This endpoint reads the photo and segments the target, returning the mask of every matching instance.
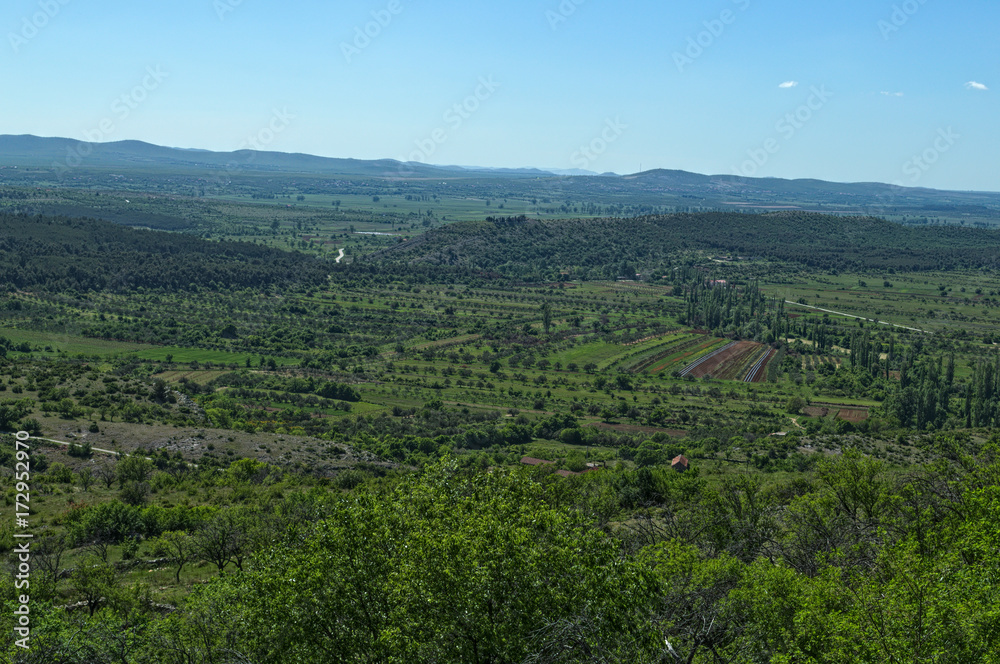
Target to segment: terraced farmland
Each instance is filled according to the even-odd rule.
[[[743,378],[743,382],[752,382],[756,383],[765,382],[767,375],[767,364],[776,353],[771,347],[764,347],[763,351],[753,361],[753,363]]]
[[[648,370],[659,361],[702,344],[707,338],[703,335],[691,332],[671,332],[664,335],[626,345],[632,347],[629,352],[616,360],[615,364],[620,365],[621,369],[630,373],[640,373]]]
[[[688,365],[680,372],[682,376],[691,376],[695,378],[700,378],[707,375],[711,375],[713,370],[730,355],[731,351],[735,350],[739,346],[739,342],[730,342],[724,346],[704,355]]]
[[[724,380],[740,380],[746,382],[761,382],[766,375],[766,366],[772,353],[771,349],[765,345],[749,341],[735,341],[713,351],[690,363],[681,371],[681,375],[697,378],[708,376]]]
[[[670,371],[684,367],[702,356],[715,350],[725,344],[726,340],[707,336],[699,333],[692,332],[682,334],[668,341],[653,347],[649,351],[634,358],[632,364],[626,365],[626,370],[632,373],[647,372],[657,374],[665,370]]]

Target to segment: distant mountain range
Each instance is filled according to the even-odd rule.
[[[419,162],[401,162],[389,159],[369,160],[321,157],[307,154],[249,150],[218,152],[196,148],[178,148],[161,146],[134,140],[100,143],[89,143],[72,139],[39,137],[31,135],[0,135],[0,158],[4,165],[55,169],[83,165],[93,168],[113,168],[158,166],[172,168],[201,168],[213,170],[232,168],[244,171],[270,171],[334,175],[356,175],[390,177],[481,176],[545,177],[558,176],[618,176],[613,173],[600,174],[595,172],[577,169],[499,168],[476,166],[430,165]]]
[[[559,198],[577,200],[600,200],[613,203],[670,206],[680,209],[766,210],[794,208],[836,213],[945,220],[951,223],[975,223],[1000,224],[1000,193],[943,191],[875,183],[837,183],[811,179],[750,178],[731,175],[705,175],[676,170],[652,170],[630,175],[603,174],[574,170],[526,168],[515,169],[461,166],[439,166],[387,159],[367,160],[322,157],[307,154],[246,150],[227,152],[165,147],[138,141],[88,143],[66,138],[46,138],[29,135],[0,135],[0,183],[22,181],[25,174],[13,177],[11,169],[33,170],[38,182],[45,181],[45,172],[60,176],[75,169],[93,172],[140,171],[153,177],[175,173],[199,177],[264,174],[420,182],[446,180],[460,186],[462,181],[481,183],[494,181],[512,195],[546,197],[556,192]]]
[[[271,172],[388,177],[432,177],[457,172],[452,169],[413,163],[406,164],[393,160],[366,160],[329,158],[297,153],[289,153],[249,150],[226,152],[165,147],[132,140],[102,143],[90,143],[64,138],[46,138],[29,135],[0,135],[0,161],[3,165],[51,169],[57,171],[64,167],[84,166],[88,168],[137,168],[197,169],[209,171]]]

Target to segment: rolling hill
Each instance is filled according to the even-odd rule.
[[[875,269],[921,270],[995,267],[1000,256],[1000,231],[945,226],[907,227],[873,217],[848,218],[804,212],[780,212],[761,214],[710,212],[615,219],[538,221],[520,217],[481,222],[462,222],[439,228],[374,254],[373,259],[421,264],[449,265],[502,272],[513,276],[554,278],[559,269],[589,270],[605,277],[631,276],[630,272],[666,270],[677,253],[691,250],[749,259],[765,259],[796,263],[816,269],[856,270]]]
[[[604,206],[603,215],[626,216],[662,212],[699,212],[709,210],[748,212],[788,209],[847,215],[878,216],[909,224],[1000,225],[1000,193],[943,191],[878,183],[838,183],[812,179],[753,178],[734,175],[705,175],[677,170],[654,170],[628,175],[566,175],[533,168],[508,169],[432,165],[392,160],[358,160],[254,150],[223,152],[165,147],[137,141],[90,143],[64,138],[0,135],[0,184],[177,191],[210,188],[216,193],[233,193],[227,189],[233,181],[239,181],[239,192],[248,193],[265,179],[268,192],[342,194],[344,189],[331,186],[330,182],[352,180],[368,195],[389,194],[404,185],[408,194],[432,197],[513,199],[521,201],[521,209],[530,210],[523,202],[551,201],[551,208],[577,208],[581,205]]]

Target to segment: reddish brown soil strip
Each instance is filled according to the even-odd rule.
[[[721,364],[712,375],[717,378],[728,380],[742,380],[748,369],[755,361],[761,357],[761,352],[765,347],[760,344],[749,342],[742,342],[738,353],[734,354],[729,360]]]
[[[748,354],[752,354],[762,346],[754,342],[741,341],[717,354],[693,369],[689,375],[699,378],[709,375],[716,377],[722,377],[721,373],[727,373],[729,363],[740,363]]]
[[[767,367],[769,363],[773,358],[776,353],[772,348],[767,351],[767,356],[757,369],[755,373],[748,382],[757,383],[765,382],[767,375]]]

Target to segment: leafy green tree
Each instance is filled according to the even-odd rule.
[[[124,488],[124,485],[129,482],[144,482],[148,481],[153,472],[154,468],[153,463],[144,457],[133,455],[122,457],[117,463],[115,469],[120,488]]]
[[[118,476],[114,464],[108,463],[102,463],[95,466],[94,475],[95,477],[105,484],[106,488],[110,489],[113,484],[117,479]]]
[[[167,384],[163,379],[158,378],[153,381],[152,399],[162,403],[167,399],[169,392]]]
[[[71,470],[61,462],[56,462],[49,467],[47,474],[53,481],[61,483],[70,483],[73,479],[73,474]]]
[[[790,414],[799,415],[806,406],[805,400],[801,396],[797,396],[790,397],[786,405],[786,412]]]
[[[114,568],[105,562],[98,563],[91,559],[82,559],[76,568],[71,578],[74,593],[86,605],[91,617],[105,601],[107,596],[111,594],[116,582],[116,574]]]
[[[18,421],[28,413],[30,409],[26,412],[22,407],[16,404],[6,403],[0,405],[0,428],[7,430],[14,429]]]
[[[102,502],[88,507],[75,515],[69,525],[75,545],[79,546],[94,541],[99,541],[117,544],[134,535],[143,533],[145,529],[142,518],[142,510],[134,506],[126,504],[119,500],[114,500],[107,502]]]
[[[119,498],[125,503],[129,505],[138,506],[145,505],[148,499],[151,489],[148,482],[139,482],[131,481],[124,484],[119,493]]]
[[[620,643],[640,644],[645,656],[660,649],[652,625],[641,618],[651,598],[642,569],[622,558],[618,545],[604,534],[589,528],[571,511],[546,506],[544,489],[525,474],[498,471],[474,477],[465,476],[449,460],[428,470],[422,478],[405,482],[389,495],[363,490],[334,504],[333,511],[298,548],[276,547],[257,559],[244,575],[227,576],[194,602],[192,613],[200,615],[216,594],[245,598],[238,619],[231,615],[213,629],[218,635],[240,630],[243,656],[258,662],[428,661],[474,663],[522,661],[545,645],[537,635],[541,627],[586,618],[595,626],[588,640],[615,650]]]
[[[242,570],[244,558],[249,554],[249,525],[236,508],[232,508],[218,512],[202,522],[192,534],[192,544],[195,554],[201,559],[216,565],[221,575],[230,563],[235,563],[238,568]]]
[[[640,556],[648,568],[653,569],[658,581],[658,596],[654,605],[653,620],[662,636],[667,652],[674,661],[685,662],[701,661],[698,656],[704,654],[706,661],[733,661],[751,654],[741,640],[746,624],[745,614],[729,602],[729,595],[740,583],[745,568],[740,562],[728,555],[705,559],[696,547],[679,543],[675,540],[650,547],[642,551]]]
[[[180,575],[186,563],[190,561],[195,552],[195,547],[192,539],[189,534],[184,531],[166,531],[160,535],[159,542],[163,549],[167,551],[176,566],[175,579],[176,583],[180,585]]]

